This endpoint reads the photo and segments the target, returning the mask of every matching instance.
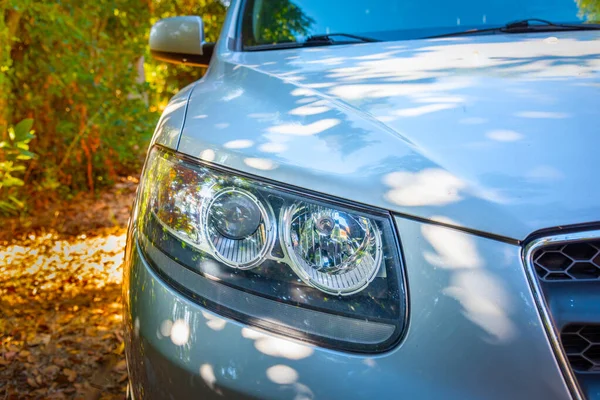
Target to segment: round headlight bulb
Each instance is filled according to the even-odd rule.
[[[256,196],[246,190],[230,187],[216,192],[207,206],[204,221],[205,234],[216,258],[231,267],[242,269],[248,269],[257,266],[269,252],[273,246],[276,228],[272,221],[274,221],[272,214]]]
[[[291,267],[304,282],[326,293],[338,295],[351,295],[364,289],[376,276],[382,260],[382,250],[380,232],[370,219],[352,213],[312,204],[297,203],[282,211],[281,229],[285,249],[291,261]]]

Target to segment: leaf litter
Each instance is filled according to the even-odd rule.
[[[89,195],[59,207],[53,206],[41,212],[26,224],[9,223],[0,240],[0,399],[121,399],[125,397],[127,378],[123,340],[121,290],[123,253],[126,239],[126,223],[135,192],[136,180],[125,180],[124,184],[98,196]],[[61,224],[56,223],[55,215],[62,215]]]

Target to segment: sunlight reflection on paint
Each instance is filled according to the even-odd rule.
[[[228,93],[224,96],[223,96],[222,100],[226,102],[230,101],[239,97],[243,95],[244,91],[244,90],[240,88],[236,88],[238,89],[233,90],[229,93]]]
[[[202,315],[207,319],[206,324],[209,328],[215,331],[220,331],[224,329],[226,325],[227,321],[217,316],[205,311],[202,311]]]
[[[444,103],[446,104],[434,104],[412,108],[402,109],[392,111],[393,114],[398,116],[405,117],[416,117],[431,113],[448,109],[456,108],[457,106],[454,104],[450,104]]]
[[[319,98],[315,97],[306,97],[298,99],[295,103],[298,104],[306,104],[315,102],[320,100]]]
[[[278,338],[270,337],[267,336],[262,338],[257,339],[255,343],[255,348],[266,355],[285,358],[292,360],[299,360],[308,357],[313,354],[313,349],[307,346],[295,343],[291,341]]]
[[[190,328],[186,321],[181,319],[178,319],[173,323],[170,334],[171,340],[174,344],[180,346],[185,345],[188,341],[190,333]]]
[[[199,158],[202,160],[210,162],[214,161],[215,157],[215,152],[211,149],[207,149],[202,151]]]
[[[327,103],[323,101],[319,101],[314,103],[301,106],[293,109],[287,113],[291,115],[306,116],[315,115],[327,112],[331,110],[331,108],[325,105]]]
[[[300,87],[293,90],[291,93],[292,96],[318,96],[318,92],[314,90],[307,88]]]
[[[230,149],[242,149],[252,147],[252,146],[254,142],[250,140],[238,139],[240,140],[233,140],[225,143],[223,147]]]
[[[140,321],[139,317],[136,317],[134,323],[134,330],[133,330],[135,338],[139,337],[140,325]]]
[[[461,200],[460,190],[465,188],[466,184],[461,180],[445,170],[444,169],[425,169],[418,172],[395,172],[384,176],[384,183],[392,189],[385,194],[385,198],[392,203],[403,206],[443,205],[459,201]]]
[[[570,117],[568,114],[559,112],[551,112],[531,111],[520,112],[515,114],[516,116],[524,118],[539,119],[562,119]]]
[[[264,152],[271,153],[278,153],[283,152],[288,149],[286,144],[273,142],[269,142],[263,144],[259,146],[259,150]]]
[[[346,59],[342,57],[329,57],[325,58],[322,58],[318,60],[314,60],[306,62],[308,64],[332,65],[337,65],[342,64],[344,63]]]
[[[200,375],[207,385],[212,389],[214,389],[214,385],[216,382],[216,377],[214,373],[213,367],[209,364],[202,364],[199,370]]]
[[[216,277],[220,274],[220,268],[219,264],[215,261],[210,259],[206,259],[201,262],[201,270],[204,271],[206,277],[209,279],[216,281],[220,281],[220,278]]]
[[[429,96],[421,98],[416,98],[415,100],[416,102],[425,103],[462,103],[466,100],[464,98],[457,96],[442,96],[434,97]]]
[[[173,323],[171,320],[167,319],[162,322],[159,329],[160,332],[163,337],[169,337],[171,333],[171,328],[172,330]]]
[[[312,355],[314,351],[311,347],[288,340],[275,337],[265,334],[249,328],[242,328],[242,336],[246,338],[254,340],[254,347],[262,353],[270,356],[286,358],[292,360],[298,360],[306,358]]]
[[[500,279],[484,269],[485,263],[479,253],[472,237],[460,231],[436,225],[423,225],[421,229],[423,236],[429,243],[434,251],[424,251],[424,257],[429,263],[437,267],[451,271],[449,285],[443,290],[444,294],[459,301],[464,310],[464,315],[487,332],[492,342],[499,343],[510,342],[516,335],[517,330],[509,316],[512,309],[512,303]],[[444,223],[456,225],[456,222],[443,217],[435,217]]]
[[[277,118],[278,114],[279,113],[250,113],[252,114],[248,114],[248,117],[257,119],[262,120],[266,120],[266,121]]]
[[[523,139],[523,135],[517,132],[510,130],[494,130],[486,133],[486,135],[489,139],[501,142],[512,142],[517,141]]]
[[[327,88],[335,85],[335,83],[331,82],[320,82],[318,83],[313,83],[305,84],[306,87],[314,89]]]
[[[297,382],[293,384],[294,390],[296,391],[296,395],[293,400],[310,400],[314,398],[314,394],[307,385],[303,384],[299,382]]]
[[[258,158],[247,158],[243,160],[245,164],[250,167],[261,170],[272,170],[276,168],[277,168],[277,166],[274,161],[268,159]]]
[[[422,230],[423,235],[433,248],[435,252],[424,252],[425,259],[431,264],[438,267],[454,269],[459,268],[478,268],[482,266],[483,262],[472,239],[468,236],[454,230],[433,225],[423,225]],[[446,218],[439,217],[437,221],[448,223],[452,222]]]
[[[492,336],[495,342],[502,343],[508,342],[516,336],[516,328],[506,312],[510,305],[510,300],[500,282],[496,277],[484,271],[477,271],[470,273],[457,273],[451,279],[450,285],[444,289],[443,293],[458,300],[463,307],[466,316]]]
[[[298,374],[296,370],[288,366],[279,364],[271,367],[267,369],[266,374],[269,379],[273,382],[279,384],[292,384],[298,380]]]
[[[363,364],[371,368],[374,368],[376,365],[376,361],[374,359],[370,358],[367,358],[363,360]]]
[[[322,119],[310,124],[305,125],[297,123],[285,124],[274,126],[268,128],[268,132],[273,133],[302,136],[308,136],[315,135],[338,125],[342,122],[338,119]]]
[[[391,58],[394,55],[398,53],[398,51],[389,51],[391,52],[386,52],[371,54],[366,55],[362,56],[354,57],[355,60],[379,60]]]
[[[565,178],[565,175],[560,171],[554,167],[546,165],[542,165],[536,167],[530,171],[526,173],[526,177],[531,179],[538,180],[543,180],[547,181],[560,180]]]

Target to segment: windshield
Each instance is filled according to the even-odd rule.
[[[400,0],[247,0],[243,16],[242,39],[244,47],[286,43],[303,42],[310,36],[341,33],[361,36],[383,41],[412,39],[444,34],[472,29],[484,29],[502,26],[513,21],[532,18],[537,18],[559,23],[575,24],[594,21],[600,17],[600,0]]]

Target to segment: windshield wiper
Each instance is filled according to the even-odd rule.
[[[360,42],[379,42],[380,40],[368,37],[351,34],[341,33],[331,33],[325,34],[314,35],[307,37],[304,43],[325,42],[331,44],[338,42],[332,38],[336,37],[343,37],[353,39]],[[348,43],[345,40],[344,43]]]
[[[380,42],[380,40],[368,37],[351,34],[341,33],[330,33],[326,34],[312,35],[307,37],[304,41],[298,41],[282,42],[270,44],[263,44],[245,47],[245,51],[255,51],[274,50],[295,48],[310,47],[349,44],[376,42]],[[354,40],[335,40],[334,37],[344,37]]]
[[[469,35],[473,35],[498,32],[505,33],[521,33],[547,31],[568,31],[591,30],[600,30],[600,25],[594,24],[565,24],[555,23],[546,20],[534,18],[531,18],[512,22],[500,27],[481,29],[475,29],[425,37],[426,39]],[[538,22],[533,25],[532,22]]]

